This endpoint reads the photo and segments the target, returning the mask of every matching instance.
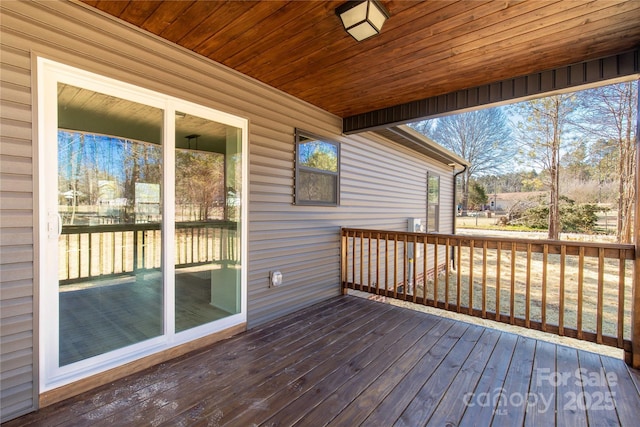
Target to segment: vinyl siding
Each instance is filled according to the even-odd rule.
[[[33,180],[31,124],[30,52],[26,50],[9,46],[3,39],[0,48],[0,287],[0,395],[2,420],[29,411],[35,404],[34,336],[34,299]],[[1,21],[4,27],[4,16]]]
[[[3,421],[33,410],[37,405],[37,267],[33,252],[36,246],[34,224],[38,216],[34,206],[36,171],[32,133],[35,110],[31,105],[35,89],[31,87],[35,74],[32,65],[37,55],[249,119],[249,194],[248,327],[254,326],[340,293],[340,226],[405,230],[408,217],[425,218],[425,182],[427,170],[441,175],[440,231],[451,232],[451,197],[453,189],[450,168],[371,133],[346,137],[341,134],[341,119],[256,81],[126,25],[105,17],[81,5],[65,2],[24,2],[2,1],[0,5],[2,20],[1,34],[0,97],[0,283],[1,333],[0,337],[1,411]],[[339,207],[296,206],[292,205],[294,134],[295,127],[341,142],[341,202]],[[282,271],[285,283],[280,288],[268,288],[268,272],[275,269]]]

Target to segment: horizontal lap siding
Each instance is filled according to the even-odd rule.
[[[408,217],[416,217],[426,221],[426,171],[441,175],[441,195],[440,226],[442,232],[451,232],[452,204],[445,201],[452,200],[453,182],[451,169],[401,146],[389,142],[374,134],[357,135],[346,138],[325,133],[320,135],[341,141],[340,206],[323,208],[292,205],[292,190],[293,134],[286,137],[288,142],[279,153],[270,146],[261,147],[259,151],[272,156],[269,160],[276,162],[287,159],[284,170],[265,168],[265,173],[257,177],[252,160],[250,225],[251,265],[248,282],[257,284],[249,289],[249,300],[255,302],[253,316],[259,319],[269,320],[280,316],[288,305],[304,306],[304,294],[323,297],[336,293],[335,285],[340,282],[340,227],[353,227],[406,231]],[[268,288],[269,271],[282,271],[284,284],[278,288]]]
[[[2,135],[0,154],[2,180],[0,186],[0,207],[2,234],[0,238],[2,273],[0,277],[2,313],[2,420],[9,419],[34,407],[34,288],[34,242],[33,181],[31,83],[33,71],[31,53],[249,119],[249,206],[248,323],[250,327],[340,293],[340,226],[405,230],[407,217],[425,218],[425,175],[427,170],[441,172],[442,200],[446,201],[451,190],[450,171],[409,150],[386,141],[373,134],[346,137],[341,135],[341,119],[212,62],[73,3],[44,2],[1,2],[2,24],[2,50],[0,122]],[[292,206],[294,142],[295,127],[342,142],[341,207]],[[275,268],[283,272],[284,284],[278,288],[269,288],[268,275]],[[444,203],[441,208],[442,231],[450,231],[451,207]]]
[[[348,213],[343,222],[344,227],[388,230],[395,231],[407,231],[408,218],[419,218],[426,225],[426,172],[440,176],[440,213],[439,232],[452,233],[453,197],[453,177],[451,168],[401,146],[382,143],[372,138],[368,139],[358,136],[353,136],[352,141],[347,147],[343,146],[342,183],[342,206]],[[374,265],[368,266],[368,253],[365,249],[362,284],[375,284],[376,251],[375,247],[371,254]],[[393,288],[394,275],[391,270],[387,271],[384,267],[385,253],[382,249],[378,273],[381,283]],[[404,281],[404,246],[401,242],[398,246],[399,262],[397,276],[399,285]],[[424,260],[422,252],[415,264],[418,276],[424,271]],[[355,271],[358,278],[361,269],[359,248],[356,252]],[[446,262],[445,248],[440,246],[438,260],[440,265]],[[428,268],[433,268],[433,248],[429,247]],[[390,249],[388,263],[393,264],[395,253]],[[349,275],[354,270],[349,259]],[[368,273],[372,268],[372,278]]]
[[[33,237],[33,200],[31,122],[30,53],[28,49],[14,48],[3,41],[0,47],[0,261],[0,410],[3,420],[30,411],[35,405],[33,355],[35,351],[33,337],[34,322],[33,307],[33,276],[34,272]]]

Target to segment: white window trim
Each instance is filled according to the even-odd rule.
[[[248,120],[216,110],[53,61],[42,57],[37,57],[37,150],[34,164],[38,165],[35,193],[38,205],[39,304],[37,308],[39,345],[39,384],[41,393],[144,357],[223,330],[247,321],[248,185]],[[241,296],[240,313],[175,334],[174,286],[164,286],[164,335],[68,365],[59,368],[58,356],[59,312],[57,274],[51,275],[48,271],[57,271],[56,257],[50,251],[54,234],[57,243],[57,193],[48,191],[52,172],[57,178],[57,82],[65,83],[159,108],[164,111],[164,147],[175,147],[175,110],[185,112],[242,129],[242,185],[240,226],[241,231]],[[165,285],[174,278],[174,220],[173,209],[163,209],[163,236],[165,240],[165,249],[163,259],[163,275]],[[175,150],[164,149],[164,168],[163,181],[164,191],[163,202],[165,207],[175,205]]]

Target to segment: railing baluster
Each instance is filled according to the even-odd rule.
[[[108,251],[109,255],[108,264],[108,268],[109,274],[115,274],[117,270],[117,263],[116,259],[117,247],[117,240],[116,233],[114,232],[112,233],[104,233],[110,238],[111,244],[111,252]]]
[[[516,265],[516,243],[512,241],[511,248],[511,262],[510,301],[510,324],[515,324],[515,297]]]
[[[102,234],[107,242],[103,250],[105,254],[104,258],[104,262],[106,265],[106,270],[101,274],[109,275],[114,274],[116,271],[115,261],[116,241],[114,233],[103,232]]]
[[[458,243],[457,250],[457,277],[456,296],[456,300],[457,312],[460,313],[461,311],[461,295],[462,281],[461,272],[462,268],[461,257],[461,252],[462,242],[460,239],[456,242]]]
[[[359,274],[360,272],[358,283],[359,281],[359,290],[361,291],[363,290],[364,280],[364,232],[360,232],[360,265]]]
[[[394,298],[397,298],[398,268],[398,235],[394,233],[394,261],[393,274],[394,278],[393,287],[393,294]]]
[[[380,237],[381,235],[379,231],[376,235],[376,281],[375,279],[376,285],[376,295],[379,295],[380,287]]]
[[[622,348],[624,339],[624,330],[625,294],[625,269],[626,265],[623,251],[619,249],[619,266],[618,289],[618,310],[617,329],[618,347]]]
[[[433,306],[437,308],[438,296],[438,283],[439,285],[438,277],[439,273],[438,250],[438,238],[436,235],[434,238],[434,265],[433,270],[434,268],[433,291]],[[426,249],[427,245],[425,239],[425,261],[426,259]],[[426,288],[426,278],[425,280],[425,290]],[[445,258],[446,260],[446,255]],[[426,305],[426,300],[425,303]]]
[[[448,236],[445,241],[446,252],[446,256],[445,279],[445,302],[444,300],[445,309],[449,310],[449,294],[450,278],[450,274],[451,258],[450,260],[451,253],[451,249],[450,240]],[[437,305],[437,298],[436,296],[436,307]]]
[[[471,239],[469,245],[469,274],[468,287],[469,285],[468,294],[468,306],[467,310],[469,315],[473,315],[473,289],[474,285],[473,281],[474,265],[474,241],[475,240]]]
[[[198,254],[197,258],[197,262],[202,262],[202,258],[201,249],[202,251],[201,244],[201,234],[203,230],[199,228],[197,230],[197,250]],[[234,255],[233,259],[235,259],[235,249],[234,251]]]
[[[141,246],[142,250],[142,268],[144,269],[148,269],[149,267],[149,262],[151,249],[149,243],[149,234],[147,230],[143,230],[145,231],[142,231],[142,237],[143,241]]]
[[[193,233],[194,231],[193,228],[187,232],[187,263],[192,264],[196,261],[195,253],[194,248],[195,244],[195,240],[193,237]],[[227,247],[227,255],[224,259],[229,259],[229,253],[231,252],[228,246]],[[227,244],[230,242],[227,240]]]
[[[156,235],[157,233],[153,230],[147,231],[147,238],[146,247],[148,248],[147,252],[147,256],[148,268],[152,269],[156,267],[156,261],[155,263],[156,255],[156,248],[155,244],[157,236]]]
[[[408,289],[409,282],[410,278],[408,272],[408,238],[406,234],[404,234],[403,239],[403,286],[402,286],[404,298],[406,300]]]
[[[101,233],[98,233],[99,244],[98,249],[98,273],[99,275],[104,274],[104,261],[103,257],[104,253],[104,233],[100,232]]]
[[[347,247],[348,241],[347,234],[348,236],[348,232],[343,229],[341,231],[341,262],[340,267],[341,273],[341,286],[343,294],[346,294],[345,289],[346,277],[347,259],[349,251]]]
[[[209,244],[210,238],[209,236],[210,232],[210,228],[207,226],[205,226],[204,230],[205,246],[205,250],[204,248],[205,254],[205,259],[206,263],[211,261],[210,257]]]
[[[483,251],[482,252],[482,285],[481,283],[482,289],[482,318],[487,318],[486,308],[487,296],[487,251],[488,243],[485,239],[482,246]]]
[[[578,280],[578,287],[577,310],[577,335],[578,339],[583,339],[583,327],[582,323],[583,303],[583,296],[584,274],[584,259],[585,251],[584,247],[580,247],[579,252]]]
[[[424,234],[423,239],[424,254],[423,259],[423,272],[424,270],[423,279],[423,304],[427,306],[428,296],[428,259],[429,255],[428,246],[428,236]],[[435,301],[435,296],[434,299]]]
[[[500,290],[501,282],[500,284],[501,268],[501,242],[497,242],[497,251],[496,258],[497,256],[496,267],[496,280],[495,299],[496,303],[495,312],[495,317],[496,321],[500,321]]]
[[[131,262],[131,267],[132,265],[131,271],[135,273],[138,267],[138,256],[137,252],[138,244],[138,231],[136,230],[131,232],[131,238],[132,242],[131,253],[132,257]]]
[[[122,251],[122,240],[121,233],[113,231],[113,241],[113,273],[122,273],[122,268],[118,268],[118,263],[121,257],[120,255]]]
[[[566,245],[562,244],[561,246],[560,263],[560,271],[559,294],[559,308],[558,319],[559,335],[564,337],[564,326],[565,296],[565,274],[566,252]]]
[[[384,282],[385,295],[387,295],[387,291],[389,290],[389,257],[389,233],[385,233],[385,284]]]
[[[527,246],[526,271],[525,290],[525,324],[526,328],[530,328],[530,317],[531,295],[531,273],[532,251],[532,247],[531,243],[528,243]]]
[[[147,244],[150,249],[149,251],[150,255],[149,257],[150,261],[150,267],[151,269],[159,267],[159,263],[156,259],[159,254],[159,250],[156,247],[156,243],[159,239],[159,232],[152,230],[149,233],[151,241],[147,243]]]
[[[128,232],[122,232],[122,239],[121,237],[122,245],[122,251],[121,255],[122,257],[121,261],[122,265],[122,270],[123,272],[128,271],[128,265],[126,265],[131,257],[128,256],[128,243],[127,238]]]
[[[343,234],[345,238],[346,253],[344,254],[343,261],[344,278],[345,288],[349,288],[350,279],[349,278],[349,256],[352,252],[351,248],[352,250],[350,235],[350,231],[348,230],[344,231],[343,229]]]
[[[412,302],[416,303],[417,293],[417,271],[418,267],[417,263],[418,255],[417,257],[418,251],[418,242],[417,235],[413,235],[413,276],[412,280],[413,280],[411,292],[412,292]],[[425,274],[426,276],[426,271]]]
[[[100,255],[101,264],[100,268],[99,275],[108,274],[112,273],[111,269],[110,256],[109,244],[113,245],[111,244],[114,242],[110,242],[110,233],[102,232],[98,234],[101,236]]]
[[[77,255],[78,267],[78,278],[82,277],[82,249],[81,251],[82,245],[82,234],[78,234],[78,248],[77,246],[78,251]],[[91,259],[91,253],[90,234],[89,236],[88,250],[89,256],[89,263]]]
[[[355,290],[356,288],[356,255],[357,239],[356,241],[357,235],[357,231],[353,231],[353,237],[352,264],[352,284],[351,288]]]
[[[78,277],[91,277],[92,273],[92,260],[95,250],[93,247],[92,238],[93,235],[90,231],[87,235],[88,243],[87,242],[88,261],[86,265],[87,267],[87,275],[85,276],[82,273],[82,264],[80,264],[79,273]],[[78,250],[80,254],[82,251],[82,245],[79,245]]]
[[[367,286],[367,292],[370,292],[371,288],[371,278],[372,274],[371,270],[372,266],[371,249],[371,241],[372,235],[369,231],[368,235],[367,244],[367,282],[366,280]]]
[[[224,259],[224,249],[225,243],[224,245],[225,239],[225,234],[226,236],[225,230],[221,229],[220,231],[219,229],[218,250],[218,257],[219,261],[223,261]],[[184,236],[185,234],[184,232],[180,233]],[[185,244],[185,251],[186,249],[186,242]]]
[[[547,289],[547,275],[548,253],[548,245],[544,243],[543,248],[543,263],[542,280],[542,284],[541,309],[541,315],[542,329],[545,333],[547,331],[546,316],[546,311]]]
[[[70,252],[70,241],[71,237],[70,235],[66,235],[65,242],[66,252],[65,256],[66,262],[65,260],[66,268],[66,275],[67,279],[71,279],[71,273]]]
[[[597,301],[597,312],[596,321],[597,325],[596,334],[597,334],[596,341],[598,344],[602,344],[603,326],[603,316],[604,294],[604,248],[599,248],[598,255],[598,278]]]

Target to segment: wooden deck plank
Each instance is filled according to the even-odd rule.
[[[347,406],[332,420],[324,420],[331,426],[351,426],[360,425],[369,415],[405,377],[407,372],[411,370],[432,347],[447,333],[454,323],[449,321],[441,321],[415,345],[404,354],[402,358],[389,366],[369,385],[360,385],[364,390],[355,396],[347,392],[336,394],[336,399],[342,400],[342,404]],[[315,409],[320,409],[323,405]]]
[[[430,426],[459,425],[461,419],[465,410],[465,396],[468,396],[468,392],[475,389],[494,351],[501,334],[498,330],[485,329],[470,355],[441,399],[427,423]]]
[[[529,383],[533,367],[533,363],[536,341],[530,338],[519,336],[517,342],[513,355],[512,361],[506,374],[503,393],[498,399],[493,418],[493,423],[499,425],[508,425],[513,426],[524,424],[524,419],[526,404],[522,399],[526,399],[529,387]]]
[[[582,426],[587,425],[587,418],[585,410],[572,402],[572,397],[577,395],[582,392],[582,387],[577,385],[575,381],[560,382],[559,376],[554,383],[563,384],[557,388],[556,399],[556,406],[557,410],[556,417],[556,425],[569,425]],[[579,369],[578,354],[578,350],[571,348],[562,346],[558,346],[556,350],[557,355],[556,368],[556,374],[560,376],[573,375]]]
[[[389,370],[391,366],[396,366],[406,360],[416,360],[414,356],[416,347],[420,353],[434,344],[439,336],[450,327],[446,322],[438,321],[431,324],[429,330],[421,328],[424,332],[420,338],[409,345],[399,349],[395,349],[395,354],[388,353],[376,359],[372,364],[368,366],[366,371],[360,373],[335,391],[317,406],[311,410],[297,421],[296,425],[302,426],[309,425],[326,425],[346,408],[352,406],[353,400],[370,389],[373,382],[380,378],[381,373]],[[355,424],[342,424],[346,426]]]
[[[349,391],[368,383],[384,369],[402,357],[407,349],[413,346],[435,326],[440,323],[438,319],[428,316],[420,322],[416,322],[412,327],[406,328],[407,323],[403,324],[399,330],[385,337],[362,353],[345,361],[345,367],[334,371],[312,387],[307,387],[305,393],[295,398],[295,395],[289,395],[276,401],[284,407],[268,419],[260,418],[244,418],[237,420],[239,425],[247,425],[252,422],[268,425],[309,425],[316,426],[324,424],[327,420],[332,418],[330,403],[334,402],[339,403],[337,391],[341,389]],[[325,404],[319,409],[321,403]]]
[[[338,297],[320,303],[308,308],[303,312],[297,312],[283,317],[260,328],[253,329],[233,340],[226,340],[224,346],[214,346],[198,350],[164,363],[151,367],[144,371],[144,376],[140,377],[134,375],[126,377],[118,381],[119,387],[114,387],[108,384],[80,395],[75,399],[69,399],[47,407],[47,411],[41,411],[27,415],[32,423],[45,418],[51,423],[62,423],[96,410],[110,402],[127,399],[131,402],[137,393],[149,398],[155,393],[163,393],[163,387],[171,383],[171,379],[184,370],[183,363],[198,365],[203,360],[210,357],[223,357],[226,353],[241,352],[248,348],[262,349],[261,342],[278,342],[277,338],[286,339],[287,331],[295,328],[297,324],[304,322],[325,322],[333,316],[338,316],[344,312],[368,305],[365,301],[355,301],[355,305],[348,304],[347,300]]]
[[[339,318],[348,313],[372,312],[370,305],[358,300],[356,305],[336,304],[335,308],[328,304],[322,304],[311,311],[310,316],[295,315],[267,327],[244,334],[227,341],[225,346],[215,346],[152,368],[153,372],[143,377],[143,381],[139,380],[132,384],[126,384],[116,390],[117,396],[100,395],[98,399],[85,399],[71,409],[72,419],[68,410],[52,414],[46,419],[50,422],[71,423],[86,420],[98,420],[106,425],[123,416],[132,416],[131,420],[144,419],[152,409],[149,404],[158,395],[163,395],[160,401],[181,393],[180,385],[190,378],[204,379],[216,373],[220,366],[212,370],[208,360],[223,360],[226,366],[234,361],[236,367],[252,360],[257,360],[270,354],[270,345],[277,345],[282,342],[294,342],[302,337],[296,335],[300,325],[338,327]],[[195,393],[199,390],[200,385],[193,388]]]
[[[456,323],[448,332],[446,335],[439,339],[437,344],[427,351],[420,361],[405,376],[402,382],[396,386],[365,420],[362,425],[388,426],[393,424],[401,416],[404,409],[408,406],[425,383],[454,347],[467,330],[469,329],[470,325],[462,323]]]
[[[104,426],[124,415],[133,422],[137,422],[151,419],[155,425],[160,424],[184,413],[190,418],[207,413],[207,404],[212,395],[235,396],[239,394],[238,385],[247,388],[260,383],[263,375],[268,377],[269,373],[280,369],[284,369],[291,359],[301,354],[303,358],[307,348],[340,339],[342,335],[347,334],[349,330],[341,332],[345,317],[350,316],[353,321],[368,320],[361,323],[365,324],[389,311],[386,307],[377,307],[370,305],[361,310],[352,310],[316,325],[301,325],[293,330],[285,342],[278,344],[265,343],[263,356],[257,358],[250,354],[233,353],[224,358],[209,360],[205,367],[205,372],[200,375],[190,375],[189,378],[198,378],[198,382],[191,387],[187,394],[180,386],[164,393],[162,400],[145,406],[143,410],[131,408],[129,412],[114,415],[113,420],[104,422]],[[238,382],[238,378],[243,378],[243,382]],[[209,412],[215,412],[214,407]]]
[[[517,335],[509,333],[502,333],[489,361],[484,370],[481,378],[474,390],[468,390],[474,393],[466,398],[465,410],[459,425],[472,425],[483,426],[490,425],[493,417],[495,407],[491,404],[495,401],[496,393],[502,391],[508,368],[512,362],[512,358],[517,342]]]
[[[606,372],[601,362],[599,355],[589,352],[578,352],[578,358],[580,366],[580,371],[575,373],[570,380],[580,384],[584,391],[576,397],[576,404],[584,406],[587,413],[587,417],[590,425],[616,426],[620,425],[609,382],[606,378]],[[617,385],[617,380],[611,383]]]
[[[628,371],[631,378],[635,386],[639,393],[640,393],[640,369],[638,369],[628,368]]]
[[[626,366],[623,361],[604,356],[600,356],[601,360],[613,399],[612,398],[621,425],[626,426],[631,426],[639,424],[640,412],[640,390],[633,376],[640,380],[640,371]]]
[[[365,367],[368,362],[367,357],[371,357],[403,336],[402,328],[411,318],[397,308],[385,312],[377,317],[373,316],[364,324],[366,332],[354,330],[339,339],[320,346],[304,359],[285,361],[279,369],[259,378],[263,382],[256,384],[243,381],[241,389],[234,387],[233,392],[219,398],[215,398],[199,403],[203,408],[202,415],[207,417],[216,412],[223,414],[219,421],[229,425],[245,425],[258,424],[311,388],[318,388],[318,383],[338,370],[340,377],[351,375]],[[182,414],[170,421],[170,425],[192,425],[192,420]],[[235,398],[235,394],[242,395],[242,399]],[[386,338],[391,338],[392,343],[387,343]],[[336,364],[334,360],[341,360],[341,364]]]
[[[138,425],[195,426],[214,425],[385,426],[394,424],[421,425],[577,425],[636,425],[640,415],[639,371],[627,369],[623,361],[461,322],[350,296],[341,296],[298,312],[244,333],[10,422],[6,426],[88,426]],[[535,405],[528,406],[534,394],[554,395],[554,408],[538,413]],[[608,391],[611,395],[615,411],[599,410],[593,406],[594,396]],[[605,371],[607,382],[583,385],[578,380],[577,374]],[[592,398],[582,411],[576,400],[580,392]],[[566,382],[553,375],[568,375]],[[497,404],[501,395],[504,405]]]
[[[528,391],[524,425],[534,427],[552,425],[555,423],[556,401],[555,397],[557,390],[549,380],[550,376],[556,372],[556,346],[548,342],[538,341],[536,347],[530,386]]]
[[[478,343],[480,338],[483,333],[483,328],[476,326],[470,326],[465,333],[425,383],[409,405],[405,409],[394,425],[399,426],[411,426],[424,425],[433,414],[445,392],[452,387],[453,381],[464,366],[472,352]]]

